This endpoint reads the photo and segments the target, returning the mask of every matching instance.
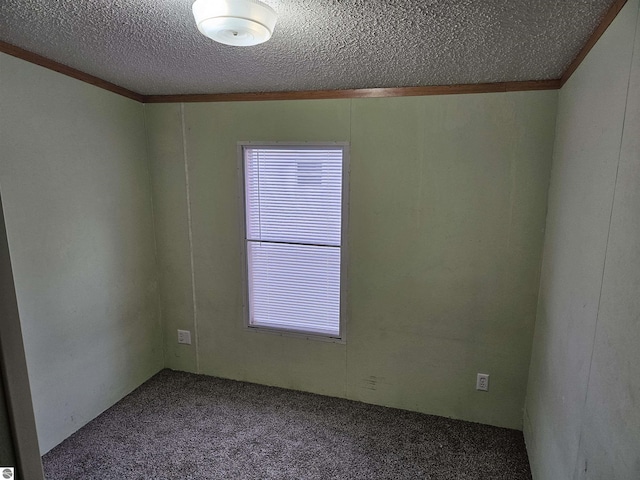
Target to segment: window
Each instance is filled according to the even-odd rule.
[[[346,176],[345,145],[262,145],[244,144],[241,149],[244,178],[246,275],[248,298],[248,327],[317,335],[342,339],[343,300],[341,293],[344,251],[343,244]]]

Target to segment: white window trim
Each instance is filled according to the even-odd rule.
[[[349,189],[350,166],[349,142],[270,142],[238,141],[237,146],[239,195],[238,196],[241,214],[239,220],[240,228],[241,252],[243,292],[243,310],[244,326],[246,331],[276,335],[286,337],[300,338],[335,343],[346,343],[347,329],[348,237]],[[249,279],[247,249],[244,160],[244,147],[261,148],[267,148],[276,146],[289,146],[299,148],[320,148],[328,146],[342,146],[343,156],[342,190],[341,245],[340,276],[340,337],[320,334],[279,329],[253,325],[250,324],[249,294]]]

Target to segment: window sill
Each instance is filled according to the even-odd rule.
[[[343,338],[337,338],[326,335],[309,333],[287,330],[278,329],[259,326],[246,326],[245,329],[252,332],[281,336],[282,337],[289,337],[313,341],[318,341],[327,343],[346,344],[346,340]]]

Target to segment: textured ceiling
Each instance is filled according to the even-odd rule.
[[[215,43],[198,32],[191,13],[192,0],[0,0],[0,40],[4,41],[142,94],[170,94],[290,91],[438,85],[557,79],[574,59],[614,0],[264,0],[278,11],[279,17],[272,40],[254,47],[233,47]]]

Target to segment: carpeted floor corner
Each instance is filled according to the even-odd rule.
[[[531,480],[531,475],[521,432],[306,393],[204,376],[164,370],[44,456],[43,464],[47,480],[93,480],[152,479],[156,480],[261,479],[338,479]]]

